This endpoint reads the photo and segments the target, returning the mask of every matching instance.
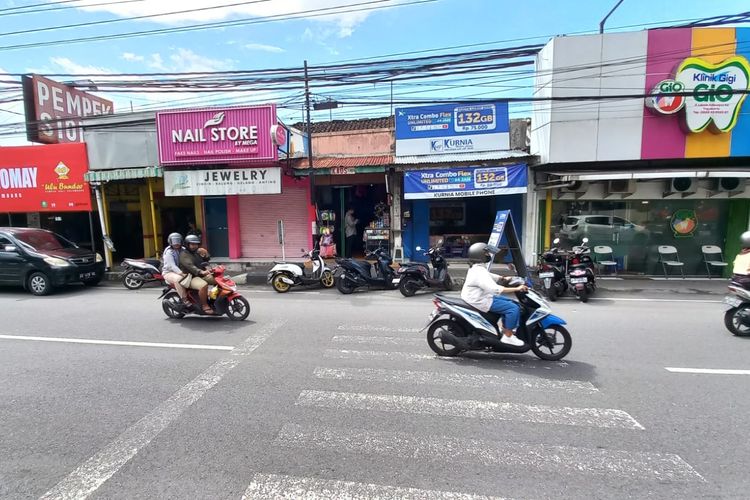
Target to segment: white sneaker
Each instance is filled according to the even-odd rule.
[[[502,335],[501,342],[503,343],[512,345],[518,347],[524,346],[525,344],[523,341],[514,335],[510,336]]]

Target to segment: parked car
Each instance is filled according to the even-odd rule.
[[[610,242],[617,244],[625,244],[629,243],[644,244],[648,241],[649,231],[644,227],[617,216],[601,215],[581,215],[577,216],[568,216],[564,221],[560,235],[570,241],[578,241],[587,236],[594,244]]]
[[[22,286],[34,295],[47,295],[55,288],[76,282],[91,286],[98,284],[104,275],[105,266],[102,256],[88,249],[82,248],[53,232],[41,229],[29,228],[0,228],[0,285]]]

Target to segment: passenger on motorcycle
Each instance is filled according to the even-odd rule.
[[[487,269],[486,265],[499,250],[484,243],[474,243],[469,247],[468,254],[470,265],[460,297],[467,303],[481,311],[492,312],[502,315],[503,320],[503,335],[500,342],[516,346],[523,346],[524,342],[514,335],[513,330],[519,326],[520,308],[515,302],[502,296],[503,293],[525,292],[528,288],[524,285],[516,287],[505,287],[497,283],[505,280],[503,277],[492,273]]]
[[[179,261],[181,270],[185,273],[190,273],[193,277],[188,288],[198,291],[201,306],[205,314],[212,315],[213,311],[208,304],[208,284],[216,284],[210,272],[201,268],[202,264],[207,260],[207,254],[204,250],[200,248],[201,240],[197,235],[188,235],[185,239],[187,250],[181,253]]]
[[[742,234],[740,238],[742,249],[735,259],[733,267],[733,274],[732,279],[747,289],[750,289],[750,231],[747,231]]]
[[[163,259],[162,274],[166,282],[171,283],[184,303],[186,300],[186,289],[179,283],[184,277],[180,268],[179,262],[180,254],[185,251],[182,246],[183,238],[179,233],[171,233],[168,237],[168,246],[163,253]]]

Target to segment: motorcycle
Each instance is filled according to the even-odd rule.
[[[125,258],[122,263],[125,268],[120,277],[125,287],[131,290],[135,290],[140,288],[148,282],[159,281],[162,285],[166,283],[161,273],[161,261],[157,259],[133,259]]]
[[[267,283],[271,284],[275,291],[279,293],[284,293],[290,290],[294,286],[302,286],[318,284],[325,288],[332,288],[335,284],[333,272],[326,264],[320,253],[320,249],[314,249],[302,255],[312,261],[312,272],[307,272],[303,263],[289,262],[275,262],[274,266],[269,272],[267,278]],[[302,248],[301,252],[306,252]]]
[[[566,253],[560,250],[556,246],[549,249],[542,254],[539,259],[538,266],[539,270],[538,277],[542,282],[545,293],[550,301],[556,301],[558,297],[564,295],[568,289],[568,283],[564,271],[567,257]],[[557,238],[553,241],[554,245],[558,245],[561,239]]]
[[[224,276],[225,270],[224,266],[219,265],[210,270],[217,285],[209,285],[208,304],[216,315],[225,315],[235,321],[243,321],[250,315],[250,304],[237,290],[236,282]],[[190,314],[207,316],[201,306],[197,290],[188,289],[186,297],[189,305],[184,304],[175,289],[173,284],[168,284],[158,299],[162,300],[162,307],[165,314],[171,319],[180,319]]]
[[[439,293],[434,296],[435,310],[430,314],[426,328],[428,345],[437,355],[452,357],[466,351],[489,351],[521,354],[530,350],[542,360],[555,361],[562,359],[568,354],[572,346],[572,339],[563,319],[551,314],[550,306],[544,298],[530,288],[527,292],[516,292],[516,298],[521,311],[520,323],[514,335],[526,343],[522,346],[516,346],[500,342],[502,333],[498,325],[501,316],[495,313],[479,311],[459,298],[446,296]],[[523,278],[511,278],[509,286],[517,286],[524,283]]]
[[[397,275],[391,266],[392,260],[385,249],[379,248],[366,254],[366,258],[376,258],[375,273],[372,272],[372,265],[367,260],[359,260],[336,258],[339,269],[335,280],[337,289],[343,294],[352,294],[357,288],[368,287],[384,288],[388,290],[393,290],[398,286]]]
[[[581,302],[586,303],[592,293],[593,294],[596,288],[595,274],[593,268],[593,260],[591,259],[589,246],[587,246],[588,238],[583,238],[582,245],[574,246],[568,257],[566,264],[568,279],[570,287]]]
[[[423,254],[430,257],[432,268],[432,273],[428,264],[420,263],[412,263],[404,265],[398,269],[398,278],[394,278],[394,284],[398,283],[399,289],[402,295],[406,297],[411,297],[418,291],[425,288],[429,288],[448,291],[452,289],[453,282],[448,272],[448,264],[443,255],[444,250],[442,246],[444,240],[440,240],[436,245]],[[415,250],[422,251],[421,247],[417,246]]]
[[[733,282],[728,286],[730,294],[724,297],[723,302],[727,308],[724,317],[725,327],[734,335],[743,337],[750,336],[750,292],[738,283]]]

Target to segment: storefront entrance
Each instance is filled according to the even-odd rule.
[[[219,257],[229,257],[229,251],[228,227],[227,208],[227,201],[225,197],[206,197],[204,201],[205,225],[204,241],[208,244],[208,249],[212,256]]]

